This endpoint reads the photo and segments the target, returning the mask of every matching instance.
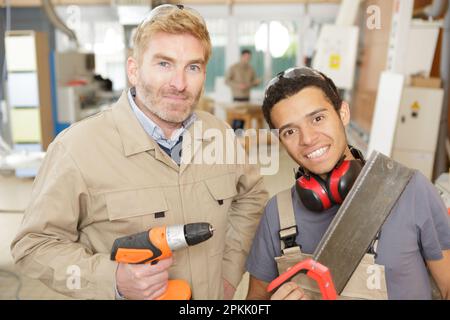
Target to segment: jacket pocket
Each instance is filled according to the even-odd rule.
[[[237,191],[235,183],[232,175],[228,174],[221,176],[212,178],[204,180],[209,192],[213,198],[217,201],[219,205],[223,205],[220,203],[228,199],[231,201],[233,197],[237,195]]]
[[[113,192],[105,195],[109,220],[111,221],[153,214],[153,215],[165,212],[169,209],[168,208],[163,192],[157,188],[148,188],[144,189],[139,189]]]
[[[233,175],[228,174],[203,180],[210,195],[205,194],[204,199],[209,220],[215,229],[214,235],[208,243],[208,256],[213,257],[219,254],[223,255],[225,250],[227,229],[229,229],[228,221],[228,217],[234,197],[238,194]],[[221,259],[217,257],[215,259]]]

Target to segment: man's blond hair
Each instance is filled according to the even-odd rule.
[[[197,12],[192,9],[181,6],[177,7],[176,5],[163,5],[152,10],[149,15],[138,27],[133,39],[133,57],[140,62],[143,54],[147,48],[152,36],[159,32],[163,32],[173,34],[190,34],[200,41],[203,45],[204,51],[205,64],[207,63],[211,55],[211,43],[209,33],[202,17]]]

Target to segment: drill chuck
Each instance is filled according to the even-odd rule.
[[[214,229],[211,224],[207,223],[190,223],[192,224],[188,224],[184,225],[184,236],[185,234],[186,241],[189,246],[195,245],[204,241],[208,240],[213,235]]]
[[[166,233],[167,241],[169,248],[173,251],[200,243],[209,239],[213,234],[214,230],[212,226],[208,223],[190,223],[192,224],[169,226],[166,229]]]

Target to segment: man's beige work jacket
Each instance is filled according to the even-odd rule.
[[[16,263],[26,275],[40,280],[56,291],[75,298],[88,299],[115,299],[115,275],[117,263],[110,260],[110,252],[115,238],[144,231],[156,226],[203,222],[209,222],[216,228],[213,237],[205,242],[174,253],[175,261],[169,272],[171,279],[185,279],[191,284],[193,299],[219,299],[223,297],[223,277],[236,288],[244,271],[244,264],[267,197],[258,167],[244,164],[219,165],[185,164],[177,165],[145,132],[132,111],[124,92],[118,102],[110,108],[75,124],[60,134],[51,145],[34,183],[31,200],[18,233],[11,246],[12,254]],[[214,138],[197,136],[194,144],[183,138],[183,156],[194,156],[215,142]],[[227,128],[225,123],[204,112],[197,112],[198,119],[201,123],[203,132],[209,128],[219,128],[222,133]],[[187,130],[194,137],[194,124]],[[226,150],[232,145],[225,145]]]

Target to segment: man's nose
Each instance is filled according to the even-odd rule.
[[[301,128],[300,140],[299,143],[302,145],[310,145],[314,143],[317,137],[317,133],[313,127],[307,125]]]
[[[177,91],[179,91],[180,92],[185,90],[187,85],[185,71],[183,70],[175,70],[170,80],[170,86],[177,89]]]

